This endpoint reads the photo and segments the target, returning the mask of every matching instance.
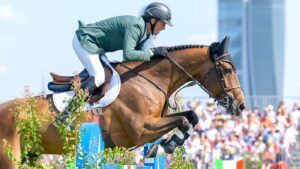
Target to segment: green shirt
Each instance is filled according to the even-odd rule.
[[[106,52],[112,52],[118,50],[123,50],[123,57],[124,61],[149,61],[151,56],[153,56],[151,49],[142,50],[146,37],[146,23],[142,17],[128,16],[118,16],[110,18],[94,23],[85,25],[79,20],[79,27],[76,33],[81,46],[89,52],[94,54],[98,54],[102,55]]]

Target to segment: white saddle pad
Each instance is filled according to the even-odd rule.
[[[106,90],[105,96],[98,101],[93,103],[93,104],[86,103],[86,104],[83,109],[86,110],[91,110],[92,108],[103,107],[107,106],[113,102],[117,97],[120,91],[121,86],[121,82],[120,77],[110,64],[106,57],[101,57],[103,61],[105,61],[109,66],[112,70],[112,78],[107,91]],[[74,96],[75,95],[74,91],[69,91],[65,92],[54,92],[53,95],[53,102],[56,108],[57,108],[61,113],[69,103],[68,100]]]

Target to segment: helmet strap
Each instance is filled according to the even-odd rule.
[[[152,25],[152,22],[150,20],[151,31],[152,36],[153,35],[155,27],[158,21],[158,20],[159,19],[155,18],[154,17],[155,21]]]

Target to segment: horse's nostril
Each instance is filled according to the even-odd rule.
[[[243,111],[246,107],[244,103],[242,103],[239,107],[240,111]]]

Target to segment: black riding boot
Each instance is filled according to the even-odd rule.
[[[89,93],[89,96],[91,96],[97,88],[96,84],[95,83],[95,78],[94,76],[90,76],[88,79],[81,84],[81,88],[84,90],[85,90],[87,89]]]

